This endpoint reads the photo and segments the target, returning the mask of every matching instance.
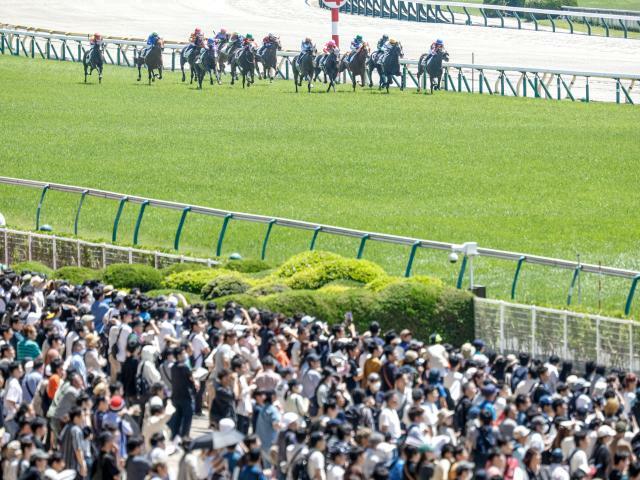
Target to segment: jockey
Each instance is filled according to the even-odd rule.
[[[328,41],[325,45],[322,51],[326,54],[335,53],[339,56],[339,49],[335,41],[333,39]]]
[[[263,37],[262,41],[262,45],[259,50],[257,54],[261,55],[265,52],[264,51],[271,47],[274,43],[276,39],[276,37],[271,33],[270,32],[267,36]]]
[[[101,34],[99,33],[94,33],[90,38],[90,45],[101,45],[103,41],[103,38]]]
[[[436,41],[432,43],[427,59],[431,58],[433,56],[438,52],[444,50],[444,43],[441,39],[437,39]]]
[[[212,50],[210,49],[215,49],[217,48],[217,44],[215,38],[208,38],[206,42],[206,48]]]
[[[230,41],[231,44],[236,47],[239,48],[241,47],[244,41],[244,37],[243,36],[239,34],[234,32],[231,36]]]
[[[242,45],[244,47],[250,46],[254,46],[255,44],[254,39],[251,33],[247,33],[243,40]]]
[[[384,34],[380,39],[377,44],[377,51],[379,52],[383,52],[385,49],[385,47],[389,39],[389,36],[386,34]]]
[[[148,36],[146,43],[147,46],[143,49],[140,55],[142,57],[146,56],[153,47],[155,46],[159,39],[159,37],[158,33],[154,32]]]
[[[298,57],[298,65],[300,65],[301,61],[304,56],[313,52],[315,48],[312,41],[310,37],[306,37],[302,43],[301,42],[300,54]]]
[[[347,62],[351,62],[352,59],[355,54],[363,45],[363,37],[360,35],[356,35],[356,36],[351,43],[350,48],[350,52],[347,58]]]
[[[189,44],[184,51],[186,56],[190,55],[191,51],[197,47],[202,48],[204,47],[204,37],[200,28],[196,28],[193,33],[190,34]]]
[[[229,40],[229,36],[224,28],[221,28],[219,32],[215,35],[214,40],[217,44],[224,42]]]

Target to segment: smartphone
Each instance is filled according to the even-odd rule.
[[[353,316],[352,312],[348,311],[350,312],[346,312],[345,317],[345,321],[347,325],[349,325],[351,324],[353,320]]]

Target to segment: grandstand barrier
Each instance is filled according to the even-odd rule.
[[[415,22],[453,24],[462,25],[551,31],[574,34],[583,33],[588,35],[611,36],[612,30],[619,31],[624,38],[630,38],[630,32],[640,31],[640,15],[627,12],[602,12],[595,9],[575,9],[566,6],[561,10],[516,7],[471,3],[443,1],[365,0],[346,0],[340,11],[348,14]],[[576,24],[584,24],[585,33],[576,28]],[[318,0],[320,8],[327,8],[322,1]]]
[[[630,104],[640,104],[640,90],[636,86],[640,81],[640,75],[620,73],[595,72],[482,64],[444,62],[442,90],[454,92],[589,102],[594,100]],[[1,28],[0,33],[0,54],[64,61],[80,62],[89,45],[89,36],[13,28]],[[105,60],[108,64],[133,67],[134,59],[146,44],[145,40],[135,39],[105,38]],[[418,60],[401,59],[402,75],[395,85],[410,88],[421,88],[427,90],[428,83],[425,77],[419,82],[417,76]],[[165,46],[164,62],[172,72],[179,68],[179,54],[186,44],[166,41]],[[279,51],[280,61],[276,70],[276,77],[287,80],[292,77],[291,62],[297,52]],[[351,81],[345,71],[342,76],[342,82]]]
[[[308,231],[312,233],[309,249],[314,251],[320,234],[353,238],[360,241],[356,258],[363,258],[366,245],[371,242],[377,242],[410,247],[410,251],[405,270],[405,277],[411,276],[413,264],[419,249],[427,249],[448,252],[464,252],[457,281],[457,287],[462,288],[467,268],[471,269],[472,258],[466,255],[467,250],[461,250],[460,245],[445,242],[357,230],[290,219],[237,212],[180,203],[82,187],[5,177],[0,177],[0,184],[29,188],[40,189],[42,193],[36,208],[36,227],[40,226],[41,212],[47,191],[57,191],[80,195],[80,199],[75,217],[74,231],[77,236],[79,228],[80,211],[86,197],[90,196],[120,202],[114,221],[112,240],[116,242],[119,219],[126,204],[140,205],[133,239],[137,241],[145,209],[151,207],[181,211],[182,214],[175,233],[174,246],[177,251],[184,226],[184,222],[188,213],[216,217],[224,220],[217,238],[215,254],[221,257],[228,224],[232,221],[264,224],[267,228],[262,244],[262,259],[266,258],[268,244],[272,230],[275,226]],[[636,271],[521,253],[478,247],[473,256],[477,256],[517,263],[510,297],[515,300],[520,272],[524,264],[550,267],[574,272],[569,288],[568,300],[569,304],[577,277],[576,270],[583,274],[588,273],[630,280],[630,287],[625,303],[625,315],[630,314],[637,285],[640,280],[640,272]]]
[[[192,257],[130,247],[126,247],[103,243],[94,243],[73,238],[15,230],[6,228],[0,228],[0,259],[6,265],[29,261],[39,262],[55,270],[66,266],[83,267],[95,269],[102,269],[114,263],[145,264],[157,268],[163,268],[178,263],[190,263],[207,265],[211,267],[220,264],[215,260]]]
[[[640,372],[640,324],[635,321],[540,307],[475,297],[474,302],[475,336],[485,341],[488,347],[502,354],[528,352],[537,358],[546,359],[553,354],[574,363],[574,368],[591,360],[612,367],[618,367],[631,371]]]

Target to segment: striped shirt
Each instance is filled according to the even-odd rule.
[[[28,357],[29,358],[34,359],[41,355],[41,351],[39,346],[35,341],[28,339],[23,339],[18,343],[17,348],[17,360],[20,361]]]

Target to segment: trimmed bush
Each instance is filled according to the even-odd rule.
[[[205,286],[214,279],[221,275],[226,275],[232,273],[236,273],[225,269],[205,269],[193,271],[192,270],[171,274],[163,280],[162,285],[165,288],[189,292],[200,295]]]
[[[272,269],[274,267],[269,263],[259,259],[244,259],[242,260],[230,260],[224,264],[223,268],[230,270],[235,271],[242,273],[256,273],[261,272]]]
[[[48,278],[52,278],[54,275],[54,270],[41,263],[37,262],[28,262],[22,262],[11,265],[11,267],[15,272],[20,273],[24,271],[33,273],[37,273],[45,276]]]
[[[288,278],[286,282],[292,289],[317,289],[327,284],[336,280],[351,280],[363,284],[368,283],[378,278],[386,275],[385,271],[375,263],[365,260],[360,260],[337,258],[339,259],[327,261],[301,271]]]
[[[247,294],[257,297],[260,297],[280,293],[291,290],[288,286],[283,283],[265,283],[263,284],[259,284],[254,286],[247,291]]]
[[[473,295],[467,291],[450,288],[445,288],[441,293],[437,301],[434,319],[434,330],[441,334],[447,341],[453,344],[460,345],[469,340],[475,337],[474,332],[474,310]]]
[[[204,264],[194,263],[176,263],[160,270],[162,276],[166,278],[170,275],[175,273],[179,273],[187,271],[196,271],[209,269],[211,268]]]
[[[242,276],[234,272],[234,274],[222,275],[219,276],[207,284],[202,290],[202,297],[206,300],[215,299],[220,297],[238,294],[242,294],[248,291],[251,286]]]
[[[318,251],[307,251],[292,257],[278,268],[275,273],[277,277],[287,278],[292,276],[299,272],[307,270],[321,264],[336,260],[344,259],[341,256],[330,252]]]
[[[131,264],[114,264],[106,267],[103,279],[105,283],[110,284],[118,288],[139,288],[144,292],[151,290],[160,288],[162,284],[162,276],[159,270],[147,265]]]
[[[170,289],[155,289],[149,291],[145,293],[149,298],[156,298],[160,296],[168,296],[172,294],[182,294],[185,298],[189,304],[202,303],[202,298],[198,295],[188,292]]]
[[[370,282],[366,286],[366,288],[375,292],[379,292],[392,284],[405,283],[419,283],[428,286],[432,286],[440,288],[444,287],[443,282],[439,279],[432,277],[419,275],[408,278],[393,276],[386,276],[380,277]]]
[[[104,274],[104,270],[96,270],[84,267],[77,267],[70,266],[66,267],[62,267],[55,272],[55,277],[68,281],[71,285],[80,285],[87,281],[98,280],[98,281],[102,280]]]

